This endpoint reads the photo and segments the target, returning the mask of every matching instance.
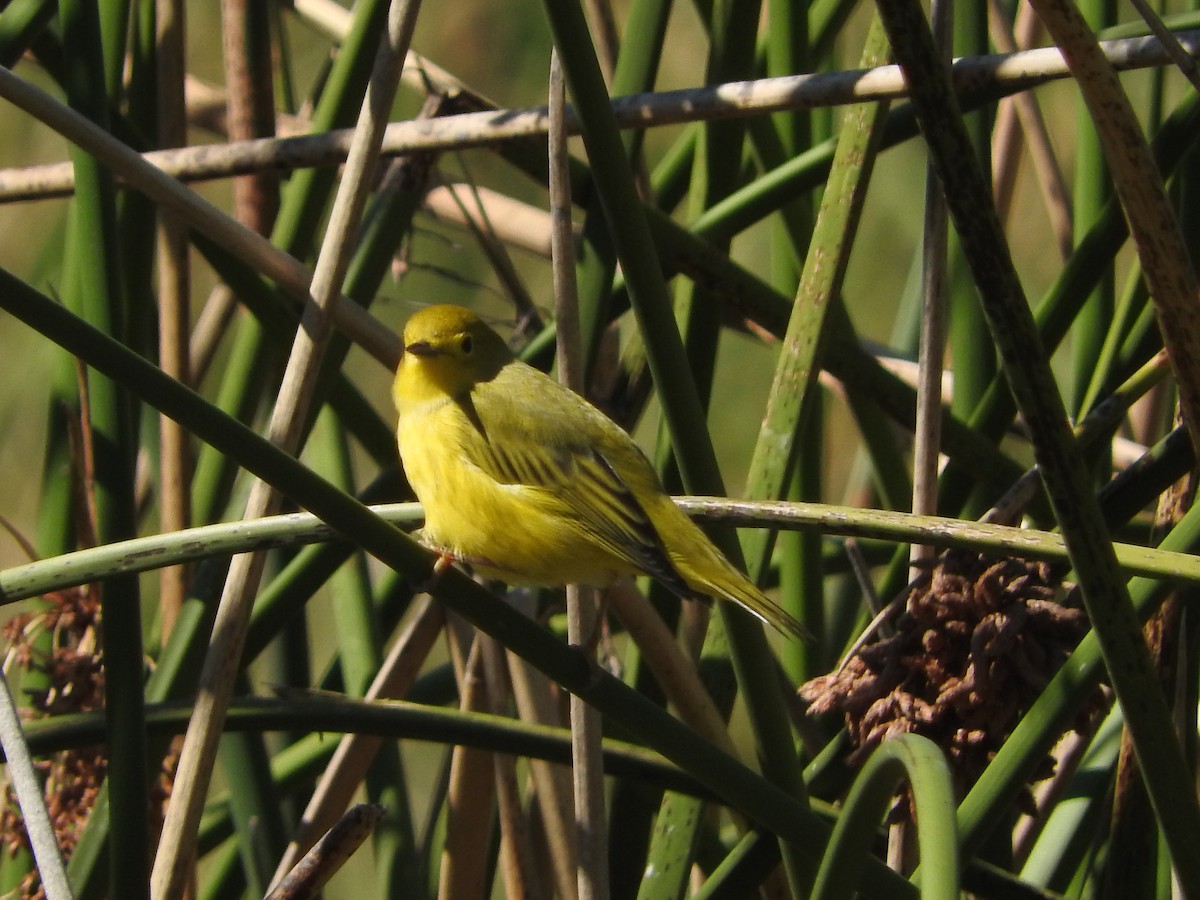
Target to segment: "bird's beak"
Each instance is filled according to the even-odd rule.
[[[431,357],[437,355],[438,351],[433,345],[425,341],[419,341],[410,344],[405,347],[405,351],[421,357]]]

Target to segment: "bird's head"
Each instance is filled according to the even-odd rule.
[[[403,333],[404,353],[400,363],[394,388],[397,405],[422,402],[442,396],[459,397],[470,391],[476,384],[493,379],[514,357],[502,338],[470,310],[455,305],[437,305],[420,310],[409,318]]]

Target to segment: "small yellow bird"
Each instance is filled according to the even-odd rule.
[[[468,309],[442,304],[419,311],[408,320],[403,335],[404,353],[394,381],[393,396],[399,414],[398,444],[405,471],[426,512],[425,541],[444,554],[467,563],[481,573],[514,584],[549,586],[572,582],[605,587],[624,574],[649,573],[683,598],[718,597],[736,602],[784,633],[805,639],[807,631],[741,574],[667,495],[650,463],[628,434],[592,405],[548,376],[515,358],[501,337]]]

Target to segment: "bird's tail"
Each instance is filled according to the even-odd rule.
[[[738,604],[781,633],[805,641],[814,640],[813,635],[804,625],[772,601],[721,553],[694,524],[679,513],[684,528],[679,528],[680,536],[693,535],[694,539],[682,548],[673,548],[670,561],[673,568],[692,591],[703,595],[725,599]]]
[[[781,633],[803,641],[811,641],[815,638],[809,629],[765,595],[746,579],[742,578],[739,583],[732,585],[713,585],[716,595],[734,602],[746,609],[758,618]]]

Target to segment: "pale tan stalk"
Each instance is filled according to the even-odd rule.
[[[159,318],[159,362],[163,371],[186,384],[190,379],[188,332],[190,325],[190,277],[189,244],[186,226],[172,212],[161,211],[156,232]],[[183,0],[157,0],[155,20],[159,146],[180,147],[187,141],[184,101],[185,17]],[[160,527],[163,532],[177,531],[190,526],[190,460],[188,436],[184,428],[168,416],[160,415]],[[181,564],[160,569],[161,636],[164,646],[187,594],[188,568]]]

